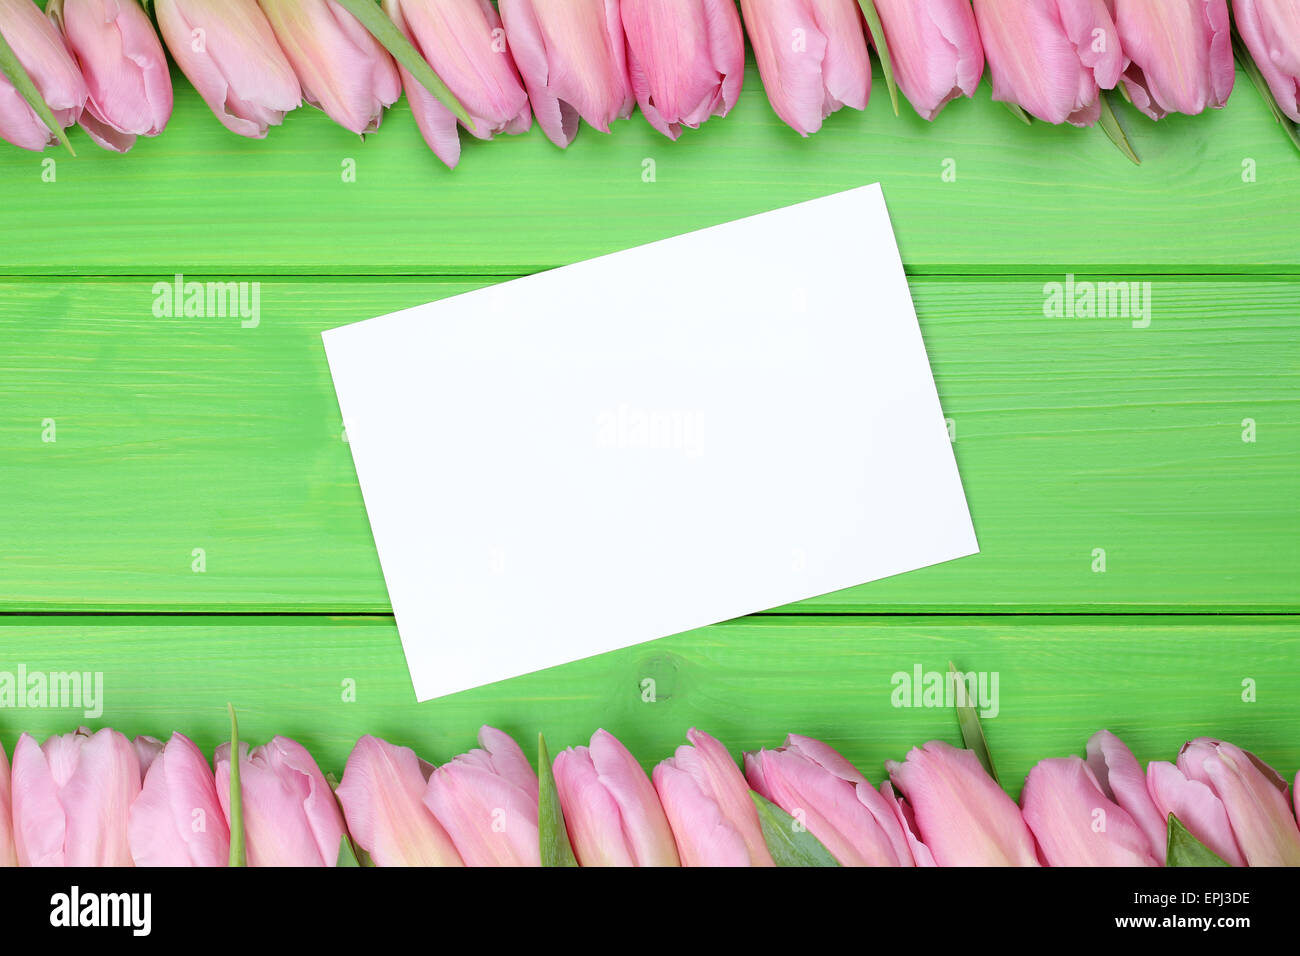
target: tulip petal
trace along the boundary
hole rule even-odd
[[[121,733],[105,728],[80,740],[76,768],[57,796],[66,817],[65,860],[67,866],[130,866],[132,861],[128,837],[128,810],[142,788],[139,759],[132,743]]]
[[[913,748],[902,763],[887,761],[886,766],[893,782],[902,791],[914,813],[920,836],[940,866],[983,865],[1038,866],[1039,862],[1033,837],[1021,816],[1020,809],[984,770],[973,751],[958,749],[940,741],[932,741],[919,748]]]
[[[1047,864],[1053,866],[1158,866],[1146,835],[1129,814],[1105,795],[1096,777],[1083,760],[1074,756],[1066,758],[1049,758],[1038,763],[1028,774],[1021,796],[1024,820],[1030,828]]]
[[[1283,113],[1296,123],[1300,123],[1300,0],[1235,0],[1233,7],[1238,30],[1254,61]]]
[[[401,77],[394,62],[382,45],[349,13],[331,0],[259,0],[262,10],[299,81],[304,98],[345,128],[360,135],[375,131],[382,122],[383,111],[401,96]]]
[[[1153,802],[1164,817],[1174,814],[1194,837],[1222,859],[1234,866],[1244,866],[1245,861],[1237,845],[1224,805],[1208,786],[1197,780],[1190,780],[1173,764],[1163,761],[1153,761],[1148,764],[1147,773],[1148,785]]]
[[[58,789],[43,748],[30,735],[23,733],[15,746],[11,775],[15,854],[19,866],[64,866],[66,834],[66,817],[58,796]]]
[[[160,30],[174,58],[221,123],[235,133],[252,138],[265,138],[269,125],[281,125],[285,113],[301,105],[301,87],[256,0],[157,0],[155,8]]]
[[[2,744],[0,744],[0,868],[17,866],[17,859],[13,836],[12,791],[10,766],[7,755]]]
[[[1226,808],[1236,842],[1248,866],[1300,866],[1300,832],[1286,796],[1285,786],[1278,788],[1271,767],[1269,775],[1262,771],[1256,757],[1228,743],[1216,742],[1214,755],[1206,758],[1203,765],[1209,784]]]
[[[1197,114],[1208,108],[1222,108],[1230,93],[1235,76],[1226,0],[1167,0],[1158,4],[1143,0],[1116,0],[1116,20],[1124,53],[1131,62],[1123,74],[1133,104],[1155,120],[1173,112]]]
[[[195,866],[218,867],[227,865],[229,850],[229,828],[225,821],[217,795],[213,773],[197,746],[182,734],[175,733],[149,767],[140,793],[130,808],[128,834],[132,858],[136,866]]]
[[[429,778],[422,800],[446,831],[467,866],[541,866],[538,819],[539,786],[535,772],[512,737],[486,725],[479,730],[480,749],[470,750],[433,771]]]
[[[1147,785],[1147,780],[1140,764],[1126,745],[1115,735],[1104,729],[1094,734],[1087,744],[1086,759],[1104,795],[1119,805],[1141,828],[1146,835],[1153,856],[1163,865],[1165,859],[1167,836],[1166,820],[1153,803]]]
[[[682,865],[689,867],[711,866],[726,867],[741,867],[753,865],[747,841],[733,824],[725,817],[716,801],[707,794],[693,774],[677,768],[671,758],[656,766],[652,775],[653,782],[673,832]]]
[[[903,831],[915,866],[920,867],[934,867],[938,865],[929,849],[919,838],[914,814],[910,806],[896,795],[889,780],[881,783],[879,793],[894,814]]]
[[[65,0],[57,14],[68,45],[81,66],[96,124],[111,128],[123,137],[91,135],[99,142],[110,144],[109,148],[120,148],[128,136],[156,136],[165,128],[172,112],[173,94],[167,60],[151,21],[136,0]]]
[[[359,740],[349,757],[337,794],[345,813],[348,831],[378,866],[463,866],[450,838],[423,802],[426,776],[414,751],[368,735]]]
[[[773,751],[763,750],[745,755],[746,772],[752,787],[804,825],[840,864],[847,866],[897,866],[905,862],[895,855],[893,844],[882,830],[878,820],[859,797],[858,784],[844,779],[805,756],[800,750],[788,747]],[[863,788],[870,789],[864,779]]]
[[[971,96],[978,85],[984,69],[984,54],[973,12],[969,0],[935,0],[922,4],[909,0],[874,0],[883,27],[899,87],[918,114],[931,121],[948,102],[962,95]]]
[[[612,121],[629,116],[636,101],[628,74],[626,46],[617,0],[568,0],[564,3],[539,3],[534,0],[502,0],[499,7],[514,57],[538,121],[548,137],[558,146],[567,147],[576,135],[579,117],[601,132],[608,132]]]

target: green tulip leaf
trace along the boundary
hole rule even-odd
[[[751,790],[750,795],[757,811],[767,849],[778,867],[836,867],[840,865],[819,840],[791,815],[761,795]]]
[[[1003,102],[1004,107],[1014,116],[1027,126],[1031,126],[1033,122],[1032,118],[1017,104],[1010,102]]]
[[[1234,29],[1233,46],[1238,61],[1256,89],[1269,107],[1274,118],[1280,125],[1295,148],[1300,152],[1300,128],[1282,111],[1267,82],[1244,43]]]
[[[870,31],[872,40],[881,63],[883,75],[886,83],[894,114],[899,115],[898,93],[892,64],[892,60],[881,21],[873,0],[858,0]]]
[[[368,855],[358,849],[353,843],[348,834],[344,833],[341,837],[339,849],[336,861],[336,867],[342,867],[355,868],[367,866],[373,866],[373,862],[369,862]]]
[[[373,867],[374,863],[367,852],[354,841],[346,828],[346,816],[337,795],[338,781],[334,774],[330,773],[324,775],[339,808],[340,816],[345,822],[345,826],[336,860],[336,867]]]
[[[473,122],[464,107],[402,32],[373,0],[338,0],[339,4],[354,16],[389,52],[396,60],[463,123],[470,129],[474,128]]]
[[[1171,867],[1226,867],[1230,865],[1206,847],[1192,835],[1172,812],[1168,817],[1167,844],[1167,853],[1166,866]]]
[[[970,698],[968,686],[960,676],[954,664],[950,661],[949,675],[954,684],[955,696],[955,711],[964,746],[975,753],[983,767],[996,782],[1000,783],[975,704]]]
[[[545,867],[574,867],[578,865],[572,849],[555,785],[549,755],[543,735],[538,733],[538,771],[539,793],[538,822],[541,865]]]
[[[75,157],[75,152],[63,128],[42,96],[10,45],[0,32],[0,70],[27,102],[45,125],[65,148]]]
[[[1130,143],[1124,130],[1111,106],[1108,92],[1102,91],[1099,95],[1099,102],[1101,109],[1099,124],[1113,144],[1135,165],[1141,165],[1141,160]]]
[[[246,867],[245,832],[242,811],[242,793],[240,781],[240,767],[239,734],[237,720],[233,705],[228,703],[228,710],[231,722],[229,775],[230,844],[229,867]]]

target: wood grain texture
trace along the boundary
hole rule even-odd
[[[225,702],[237,705],[242,737],[256,744],[279,732],[307,744],[326,771],[340,772],[355,738],[368,731],[413,747],[437,763],[471,746],[480,723],[507,729],[532,756],[538,730],[545,733],[552,752],[584,742],[600,726],[618,735],[647,767],[668,755],[692,725],[721,738],[733,752],[780,744],[789,731],[829,741],[878,782],[884,762],[929,739],[959,740],[950,708],[894,707],[895,673],[946,670],[950,659],[964,670],[998,674],[998,715],[983,721],[1003,782],[1014,794],[1034,761],[1081,751],[1088,736],[1103,725],[1122,736],[1142,759],[1171,759],[1186,738],[1215,734],[1253,750],[1291,777],[1300,765],[1300,625],[1294,619],[1262,616],[1101,618],[1084,616],[755,618],[709,627],[416,706],[391,619],[10,617],[9,618],[0,625],[5,670],[102,672],[105,708],[90,724],[157,736],[181,729],[209,753],[228,731]],[[84,720],[78,709],[0,710],[0,737],[10,752],[18,732],[67,732]],[[1255,702],[1243,702],[1243,681],[1255,681]]]
[[[1045,318],[1042,277],[913,279],[913,291],[982,549],[981,555],[815,599],[801,607],[816,610],[1295,610],[1300,604],[1300,398],[1295,389],[1300,347],[1295,331],[1300,280],[1156,279],[1149,328],[1133,328],[1130,319]],[[388,603],[319,337],[319,330],[474,288],[463,281],[269,280],[261,284],[261,324],[243,329],[238,318],[155,318],[152,279],[14,281],[0,284],[0,488],[0,608],[16,609],[388,611]],[[191,570],[196,547],[204,551],[204,573]],[[1254,421],[1255,442],[1242,441],[1246,419]],[[1105,572],[1097,572],[1095,549],[1105,550]],[[45,442],[50,419],[57,441]]]
[[[222,129],[183,78],[177,77],[176,111],[166,132],[122,156],[99,151],[79,130],[73,133],[78,158],[52,152],[41,156],[0,145],[0,214],[5,240],[0,273],[98,275],[184,272],[221,274],[514,274],[559,265],[876,181],[883,183],[905,263],[913,273],[1094,270],[1300,272],[1300,162],[1244,76],[1225,110],[1153,123],[1125,105],[1120,115],[1145,163],[1134,168],[1099,131],[1022,125],[990,98],[987,80],[976,99],[955,102],[931,125],[906,107],[894,118],[880,82],[865,114],[843,109],[815,136],[803,141],[771,113],[751,62],[744,92],[732,114],[670,143],[636,115],[605,136],[585,128],[566,152],[553,147],[538,130],[488,143],[467,140],[461,168],[448,172],[425,147],[404,99],[364,143],[312,109],[297,110],[266,142],[244,140]],[[342,181],[346,161],[355,161],[356,182]],[[647,161],[654,164],[654,182],[643,181]],[[56,182],[41,180],[53,162]]]

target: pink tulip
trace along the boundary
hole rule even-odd
[[[1284,114],[1300,124],[1300,0],[1234,0],[1233,8],[1239,33]]]
[[[912,858],[916,867],[933,867],[938,866],[931,851],[920,839],[914,812],[908,803],[896,795],[889,780],[884,780],[881,785],[879,792],[898,822],[903,831]]]
[[[128,812],[141,788],[141,772],[136,749],[128,738],[106,727],[94,733],[83,727],[72,734],[51,736],[41,746],[28,734],[21,735],[14,752],[11,778],[14,841],[19,866],[131,866],[132,860],[128,840]]]
[[[627,40],[630,79],[643,115],[655,129],[674,140],[680,136],[683,127],[696,128],[711,116],[725,116],[735,104],[742,88],[745,58],[743,29],[733,0],[622,0],[621,13]]]
[[[145,774],[142,790],[130,808],[128,834],[131,853],[136,866],[224,866],[228,863],[230,835],[217,793],[213,772],[206,759],[193,742],[180,733],[174,733],[168,743],[155,753]]]
[[[344,831],[342,816],[330,787],[309,752],[293,739],[277,736],[250,752],[246,743],[240,743],[241,797],[248,866],[336,866]],[[230,823],[230,748],[229,743],[218,746],[214,761],[217,796],[226,822]]]
[[[17,865],[12,823],[11,779],[10,766],[4,747],[0,743],[0,867],[13,867]]]
[[[692,728],[686,735],[694,746],[679,746],[673,757],[663,760],[653,771],[653,782],[674,835],[682,864],[686,866],[775,866],[761,832],[760,822],[745,780],[726,749],[715,738]]]
[[[394,745],[374,736],[366,735],[359,740],[349,757],[342,780],[336,792],[343,809],[350,834],[378,866],[463,866],[462,862],[449,836],[423,802],[427,779],[433,767],[419,759],[411,749]]]
[[[984,769],[973,751],[961,750],[939,741],[932,741],[919,748],[912,748],[903,763],[888,760],[886,765],[893,783],[901,790],[914,817],[919,836],[939,866],[1039,866],[1034,839],[1017,806]]]
[[[293,69],[279,46],[270,25],[254,0],[156,0],[155,9],[161,33],[173,57],[221,123],[232,132],[251,138],[265,138],[269,126],[282,124],[285,113],[301,105],[302,93]]]
[[[831,747],[815,739],[790,734],[782,748],[745,753],[745,773],[751,787],[801,822],[843,866],[912,866],[914,862],[904,829],[893,807],[852,764]]]
[[[983,74],[984,54],[970,0],[930,0],[922,4],[911,0],[876,0],[875,4],[890,52],[897,83],[906,98],[924,119],[933,120],[946,104],[960,96],[973,96]]]
[[[612,121],[629,117],[635,104],[626,58],[626,43],[619,13],[619,0],[501,0],[499,7],[515,60],[527,89],[537,121],[552,143],[565,148],[575,139],[580,117],[601,132],[608,132]]]
[[[1095,123],[1100,115],[1100,90],[1114,88],[1125,65],[1117,28],[1103,0],[975,0],[974,6],[980,34],[992,79],[994,100],[1016,104],[1043,121],[1086,126]]]
[[[871,69],[864,23],[856,0],[740,0],[744,21],[769,101],[779,117],[804,137],[819,130],[825,118],[845,105],[861,110],[868,104],[871,86]]]
[[[348,12],[332,0],[259,0],[262,9],[297,76],[305,101],[322,110],[341,126],[359,135],[377,130],[382,122],[383,111],[401,96],[401,80],[397,67],[383,46]]]
[[[557,755],[554,762],[555,782],[575,855],[582,866],[678,866],[679,859],[673,834],[653,786],[637,760],[614,736],[600,729],[590,738],[590,747],[568,748]]]
[[[155,136],[162,132],[171,117],[173,93],[167,59],[150,19],[136,0],[50,0],[45,12],[61,28],[69,48],[79,63],[90,94],[80,124],[94,141],[105,148],[124,153],[133,146],[138,136]]]
[[[1128,747],[1115,735],[1104,729],[1094,734],[1087,743],[1086,761],[1103,794],[1121,808],[1140,828],[1145,836],[1153,858],[1162,865],[1166,861],[1167,827],[1165,819],[1152,801],[1143,769]]]
[[[478,733],[480,748],[459,756],[431,772],[423,800],[450,837],[466,866],[540,866],[538,815],[539,786],[535,772],[519,747],[507,734],[485,725]]]
[[[1148,785],[1155,804],[1163,816],[1173,813],[1194,837],[1227,862],[1235,866],[1300,866],[1300,832],[1288,798],[1286,783],[1273,769],[1250,753],[1231,744],[1209,738],[1199,738],[1186,743],[1179,753],[1176,765],[1157,760],[1148,764]]]
[[[161,740],[147,735],[140,735],[131,740],[137,756],[142,781],[147,777],[148,772],[155,760],[162,752],[165,746]]]
[[[531,108],[517,70],[507,47],[500,18],[489,0],[383,0],[388,15],[415,46],[469,114],[473,122],[472,135],[487,140],[499,133],[520,134],[531,128]],[[461,152],[456,116],[405,69],[399,67],[406,95],[425,141],[437,156],[452,169],[457,165]]]
[[[1097,778],[1081,757],[1065,757],[1041,760],[1027,775],[1021,798],[1023,817],[1033,834],[1047,864],[1051,866],[1158,866],[1144,830],[1121,807],[1105,795]]]
[[[1116,21],[1126,61],[1123,77],[1125,89],[1134,105],[1155,120],[1175,111],[1194,115],[1208,108],[1222,108],[1234,85],[1235,67],[1231,41],[1227,0],[1162,0],[1157,4],[1147,0],[1111,0],[1116,9]]]
[[[0,0],[0,30],[60,125],[65,128],[77,122],[83,111],[88,93],[83,77],[58,30],[31,0]],[[0,138],[24,149],[39,151],[58,140],[8,79],[0,73]]]

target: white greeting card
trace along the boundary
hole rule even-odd
[[[977,544],[932,376],[880,188],[867,186],[324,332],[325,346],[380,560],[418,700],[428,699],[978,552]]]

